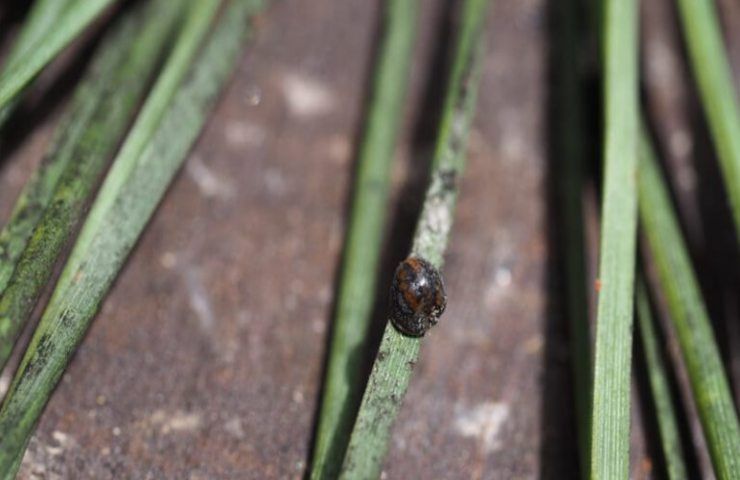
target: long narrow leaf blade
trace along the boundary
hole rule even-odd
[[[363,358],[355,353],[362,350],[370,319],[375,290],[377,265],[386,215],[391,165],[406,92],[418,6],[416,0],[388,0],[385,5],[384,28],[374,78],[374,83],[364,137],[359,155],[352,210],[347,236],[345,255],[324,390],[311,471],[311,479],[336,478],[341,465],[364,384],[362,373]]]
[[[0,296],[3,293],[23,251],[26,247],[30,237],[51,200],[59,179],[76,151],[75,145],[79,144],[86,130],[90,125],[96,109],[108,97],[104,85],[113,80],[114,69],[112,64],[123,52],[123,36],[120,36],[121,51],[112,48],[114,42],[106,43],[79,87],[70,107],[63,117],[55,131],[51,146],[23,188],[9,219],[0,232]]]
[[[597,314],[593,393],[591,453],[591,479],[623,479],[629,476],[630,378],[637,215],[636,177],[638,145],[637,0],[605,0],[604,5],[603,60],[605,120],[604,177],[599,275],[599,292]]]
[[[49,161],[66,163],[45,210],[19,258],[0,300],[0,368],[5,364],[18,334],[32,311],[43,289],[51,276],[56,262],[82,217],[97,184],[136,110],[175,22],[179,17],[179,1],[160,0],[147,5],[117,30],[103,48],[100,59],[94,63],[90,78],[78,95],[81,113],[73,119],[80,122],[66,124],[61,134],[62,144]],[[52,179],[43,177],[49,172],[41,172],[43,182]],[[39,211],[31,204],[31,209],[36,215]],[[90,95],[89,101],[81,98]]]
[[[115,0],[76,0],[57,21],[53,28],[47,30],[46,35],[29,44],[7,67],[0,77],[0,109],[4,108],[43,68],[93,21],[105,9]]]
[[[482,32],[487,6],[487,0],[465,0],[462,8],[451,74],[442,114],[441,125],[431,169],[431,178],[413,242],[412,255],[424,258],[439,269],[443,263],[443,256],[450,234],[458,190],[458,179],[464,168],[468,132],[474,111],[483,50]],[[421,340],[402,335],[389,323],[385,330],[352,433],[340,476],[344,479],[378,478],[390,438],[390,430],[408,386],[419,352]]]
[[[6,64],[11,64],[23,56],[29,48],[35,44],[41,38],[55,25],[59,18],[75,0],[38,0],[34,2],[28,17],[25,21],[22,29],[14,43],[12,49],[7,58]],[[0,128],[4,124],[12,110],[13,102],[0,109]]]
[[[176,39],[174,48],[150,93],[116,158],[96,200],[96,208],[92,209],[89,216],[90,222],[95,223],[101,219],[97,217],[108,211],[123,183],[128,177],[145,147],[159,125],[201,45],[211,23],[221,4],[221,0],[189,0],[180,6],[188,6],[189,11],[185,23]],[[78,242],[84,246],[90,240],[85,236],[87,231],[81,232]]]
[[[702,103],[717,152],[729,199],[738,238],[740,241],[740,114],[730,68],[726,56],[716,11],[712,0],[678,0],[679,11],[693,72],[697,82]]]
[[[77,2],[77,0],[36,0],[32,2],[31,10],[24,21],[23,27],[14,41],[12,48],[4,64],[9,65],[21,58],[39,41],[43,38],[65,13],[70,6]]]
[[[640,149],[639,206],[641,223],[647,238],[651,255],[657,267],[661,288],[667,300],[668,309],[680,344],[703,429],[717,477],[722,480],[740,479],[740,428],[735,408],[710,321],[670,199],[668,190],[662,177],[647,134],[643,134]]]
[[[636,291],[636,303],[637,321],[640,339],[645,358],[652,399],[655,407],[656,417],[663,455],[665,460],[667,473],[670,480],[683,480],[689,478],[683,455],[676,413],[674,408],[666,369],[658,342],[646,286],[642,281],[638,281]]]
[[[105,85],[114,82],[114,62],[121,62],[128,34],[119,34],[117,42],[118,48],[113,48],[114,40],[109,40],[104,43],[78,88],[71,105],[55,132],[51,147],[24,187],[17,201],[10,218],[0,233],[0,295],[4,291],[8,281],[29,238],[50,200],[59,179],[71,157],[77,153],[74,148],[80,141],[98,105],[110,97]],[[27,48],[43,36],[75,0],[36,0],[8,58],[8,63],[20,58]],[[9,105],[0,112],[0,125],[10,109]]]
[[[116,201],[111,205],[95,202],[93,210],[106,206],[105,214],[97,214],[95,222],[87,221],[82,229],[89,241],[84,248],[77,242],[15,376],[0,412],[0,478],[11,478],[14,473],[15,461],[24,449],[41,412],[109,289],[189,150],[197,138],[218,95],[233,69],[249,29],[248,17],[261,6],[261,2],[237,0],[224,12],[215,31],[176,94],[160,125],[116,194]]]

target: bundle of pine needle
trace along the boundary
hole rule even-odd
[[[95,57],[58,129],[50,151],[24,189],[10,219],[0,235],[0,248],[3,252],[0,269],[0,364],[5,364],[19,332],[35,306],[67,244],[82,223],[81,229],[0,408],[0,478],[13,478],[38,418],[110,287],[201,130],[206,119],[236,63],[250,29],[249,19],[264,6],[259,0],[154,0],[140,4],[122,15],[98,47]],[[41,13],[51,13],[39,2],[19,40],[18,52],[34,54],[20,62],[13,53],[0,80],[0,105],[8,109],[39,70],[46,64],[111,2],[76,1],[65,6],[58,2],[63,22],[50,32]],[[96,189],[112,158],[112,165],[95,196]],[[147,97],[143,96],[153,78]],[[138,105],[144,103],[134,118]]]

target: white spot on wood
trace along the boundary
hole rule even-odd
[[[458,412],[454,419],[454,428],[461,435],[465,437],[473,437],[478,439],[484,452],[491,452],[497,450],[501,445],[498,435],[502,427],[509,415],[509,408],[508,404],[501,402],[485,402],[471,408],[457,408]]]
[[[497,286],[504,288],[510,286],[512,279],[512,274],[510,269],[505,267],[501,267],[496,270],[494,280]]]
[[[330,160],[338,165],[342,165],[346,163],[350,160],[352,145],[349,139],[343,135],[336,134],[331,136],[327,139],[325,144],[326,154]]]
[[[245,434],[242,423],[240,418],[234,417],[225,423],[224,428],[226,432],[230,434],[237,439],[244,439]]]
[[[159,258],[161,266],[166,269],[170,269],[174,268],[177,264],[177,257],[175,253],[171,252],[164,252]]]
[[[496,268],[486,288],[485,295],[485,303],[487,307],[492,309],[496,307],[500,300],[506,293],[506,292],[512,283],[513,275],[511,269],[505,266],[501,266]]]
[[[199,321],[199,325],[204,332],[209,333],[212,329],[215,323],[209,295],[204,286],[197,271],[191,268],[186,271],[185,276],[189,302],[192,309],[196,314]]]
[[[302,75],[292,74],[286,74],[282,82],[283,91],[289,111],[294,115],[300,117],[308,117],[323,114],[331,110],[334,103],[330,91],[323,85],[314,80]]]
[[[174,432],[190,432],[199,429],[202,424],[202,419],[199,414],[180,411],[171,412],[167,412],[163,410],[156,410],[150,418],[150,422],[154,425],[159,425],[161,433],[166,434]]]
[[[74,441],[65,433],[57,430],[52,433],[52,438],[56,445],[45,445],[44,448],[47,454],[52,457],[58,456],[62,454],[68,447],[74,445]]]
[[[202,195],[211,198],[215,197],[227,199],[233,197],[236,189],[232,181],[218,175],[205,164],[199,156],[194,156],[187,162],[186,171],[189,177],[194,181]]]
[[[244,94],[244,100],[248,105],[253,106],[257,106],[261,103],[262,97],[262,91],[260,87],[256,85],[250,85],[245,87]]]
[[[70,440],[69,436],[66,433],[56,430],[52,433],[52,438],[61,446],[65,446],[69,444],[71,440]]]
[[[189,304],[194,313],[197,320],[196,324],[204,336],[209,342],[214,352],[218,353],[222,361],[232,364],[241,346],[239,340],[234,336],[222,336],[215,330],[217,319],[214,313],[210,294],[202,279],[201,274],[197,266],[185,264],[182,268]]]
[[[263,127],[248,122],[238,121],[228,122],[225,128],[224,133],[227,143],[234,147],[261,146],[267,137],[267,133]]]

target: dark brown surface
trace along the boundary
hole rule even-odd
[[[20,478],[251,479],[302,478],[308,459],[343,237],[353,159],[373,45],[378,1],[287,0],[276,3],[260,20],[257,34],[198,144],[143,237],[46,410],[23,463]],[[383,478],[574,478],[577,465],[567,341],[550,250],[548,212],[547,87],[547,6],[544,0],[496,0],[489,21],[488,52],[453,235],[444,272],[449,301],[441,323],[426,336],[417,370],[395,427]],[[389,272],[406,253],[423,178],[420,166],[428,156],[434,106],[443,78],[435,61],[436,39],[445,14],[443,0],[425,0],[407,115],[394,173],[395,199],[385,270]],[[44,150],[55,117],[49,114],[0,168],[0,213],[5,219],[30,169]],[[635,427],[632,468],[634,479],[650,476],[652,462],[644,453],[641,427]],[[685,93],[671,80],[661,92],[678,92],[656,107],[657,115],[667,115]],[[660,9],[649,8],[648,18],[664,16]],[[668,130],[682,128],[679,121],[665,124]]]

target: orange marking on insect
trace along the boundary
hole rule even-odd
[[[600,279],[596,279],[594,285],[595,290],[597,293],[601,291],[603,285],[601,280]]]

